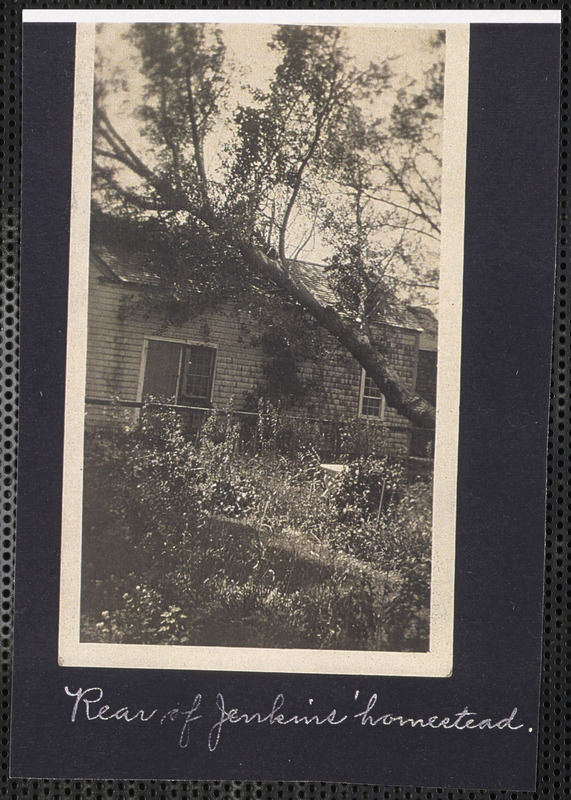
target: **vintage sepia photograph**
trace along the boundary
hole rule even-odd
[[[467,28],[408,26],[178,23],[78,25],[71,235],[60,639],[60,664],[444,675],[452,669],[455,490],[459,391]]]
[[[463,791],[534,791],[539,737],[546,747],[540,705],[546,557],[558,550],[555,482],[547,433],[561,423],[549,411],[550,377],[562,376],[561,302],[554,308],[560,129],[560,12],[539,10],[135,9],[24,9],[22,39],[22,129],[14,128],[9,168],[13,259],[9,404],[14,405],[18,365],[18,428],[5,476],[18,526],[4,569],[14,584],[13,647],[6,650],[10,675],[10,780],[15,788],[51,775],[59,797],[70,786],[162,795],[193,784],[243,798],[264,786],[306,786],[463,787]],[[21,234],[15,216],[19,143],[22,155]],[[21,280],[16,325],[16,266]]]

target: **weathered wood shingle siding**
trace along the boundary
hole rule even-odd
[[[342,417],[357,418],[359,414],[362,369],[356,360],[341,347],[337,347],[334,356],[321,366],[307,365],[303,373],[320,389],[309,391],[306,399],[311,411],[318,409],[321,416],[328,419]],[[389,359],[396,367],[407,388],[414,389],[416,378],[419,331],[389,326],[381,326],[374,332],[379,341],[382,341]],[[370,425],[384,425],[387,444],[393,452],[403,453],[408,451],[410,437],[411,423],[389,407],[385,407],[382,423],[371,418],[367,418]]]
[[[175,341],[207,344],[217,348],[216,367],[212,398],[212,407],[224,409],[232,404],[241,409],[245,395],[253,394],[264,379],[264,355],[252,342],[252,324],[239,309],[230,307],[210,312],[180,326],[165,325],[160,319],[147,317],[130,302],[137,290],[104,278],[97,269],[91,269],[88,328],[87,376],[86,391],[88,423],[97,423],[108,417],[110,411],[89,401],[100,400],[139,401],[144,357],[145,338],[156,336]],[[111,411],[116,416],[117,408]]]
[[[210,311],[181,326],[166,326],[162,320],[146,316],[133,304],[139,294],[136,286],[114,281],[103,274],[95,262],[90,270],[86,396],[87,404],[87,422],[89,426],[103,424],[110,419],[132,420],[136,412],[121,405],[124,401],[135,403],[140,400],[144,362],[145,338],[156,336],[175,341],[207,344],[217,348],[212,404],[213,408],[242,410],[247,396],[255,396],[266,380],[264,351],[255,344],[260,334],[255,321],[239,308],[231,307]],[[361,366],[344,349],[330,341],[327,349],[330,354],[321,364],[305,364],[303,374],[311,383],[303,402],[307,414],[323,420],[358,417],[361,385]],[[385,326],[377,331],[378,338],[384,342],[388,356],[407,385],[414,388],[416,377],[419,332],[415,330]],[[408,450],[410,423],[391,409],[386,407],[383,423],[391,450],[403,452]],[[118,406],[98,405],[92,401],[118,400]],[[371,425],[382,424],[370,419]]]

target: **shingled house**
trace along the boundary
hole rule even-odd
[[[204,414],[205,409],[224,411],[231,407],[234,413],[252,413],[252,397],[263,395],[267,374],[267,355],[260,346],[255,315],[234,303],[211,309],[180,325],[166,324],[163,318],[147,314],[132,300],[157,279],[141,254],[119,251],[94,240],[91,247],[89,283],[87,369],[86,380],[86,426],[90,428],[132,419],[146,397],[159,398],[190,413]],[[306,414],[332,424],[341,417],[361,419],[384,428],[387,451],[405,456],[428,458],[432,456],[433,433],[415,430],[410,422],[387,406],[380,391],[354,358],[331,339],[326,364],[303,364],[308,388],[302,402],[291,412],[298,415]],[[386,345],[388,355],[405,383],[434,404],[436,398],[437,321],[429,309],[404,307],[389,320],[379,323],[379,333]],[[329,290],[318,265],[297,262],[292,266],[311,291],[324,300],[330,300]]]

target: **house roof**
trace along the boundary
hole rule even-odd
[[[121,252],[104,244],[92,242],[92,254],[101,270],[110,278],[120,283],[140,285],[155,285],[161,280],[151,266],[149,257],[143,253],[125,249]],[[437,339],[437,320],[429,309],[418,307],[400,307],[392,308],[383,321],[387,324],[421,332],[421,338],[425,338],[427,343]],[[290,262],[290,268],[297,278],[302,281],[317,299],[325,305],[335,305],[336,298],[326,279],[323,264],[296,260]]]
[[[432,311],[428,308],[409,306],[396,306],[391,308],[384,321],[393,326],[419,331],[430,337],[437,337],[438,327],[438,322]],[[336,301],[335,295],[329,286],[326,278],[323,265],[313,262],[299,261],[290,261],[290,268],[322,304],[334,305]]]
[[[335,304],[336,299],[325,278],[324,273],[323,266],[316,263],[295,260],[289,262],[290,269],[296,278],[302,281],[306,287],[322,304],[329,305]]]
[[[429,350],[437,350],[438,325],[438,321],[433,312],[428,308],[417,306],[409,306],[407,310],[409,314],[415,318],[422,331],[419,344],[420,349]]]
[[[150,267],[143,253],[134,252],[113,250],[102,244],[92,244],[92,253],[95,257],[98,264],[107,275],[121,283],[125,283],[146,285],[158,283],[159,277]]]
[[[418,322],[427,334],[437,335],[438,331],[438,322],[433,312],[428,308],[416,306],[409,306],[408,311]]]

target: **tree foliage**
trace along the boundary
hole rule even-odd
[[[395,80],[390,60],[361,66],[347,48],[343,30],[329,26],[284,26],[276,28],[267,47],[277,65],[267,88],[251,88],[249,97],[230,110],[225,100],[232,89],[221,30],[212,26],[188,24],[162,25],[133,25],[127,38],[137,55],[142,83],[142,102],[136,112],[138,142],[129,141],[110,112],[113,89],[108,80],[99,82],[95,91],[94,182],[96,206],[108,214],[137,221],[163,238],[172,257],[156,265],[163,290],[176,300],[182,314],[231,290],[262,294],[272,290],[300,307],[342,344],[374,378],[391,405],[418,425],[429,428],[434,422],[434,409],[406,388],[388,362],[371,326],[402,296],[402,283],[433,285],[438,269],[422,263],[422,241],[438,240],[440,209],[440,120],[443,95],[442,36],[433,38],[434,64],[427,72],[422,87],[410,82],[396,91],[389,118],[381,119],[372,112]],[[315,236],[330,249],[325,273],[336,302],[327,304],[298,279],[291,263]],[[222,144],[214,167],[205,156],[212,138]]]

